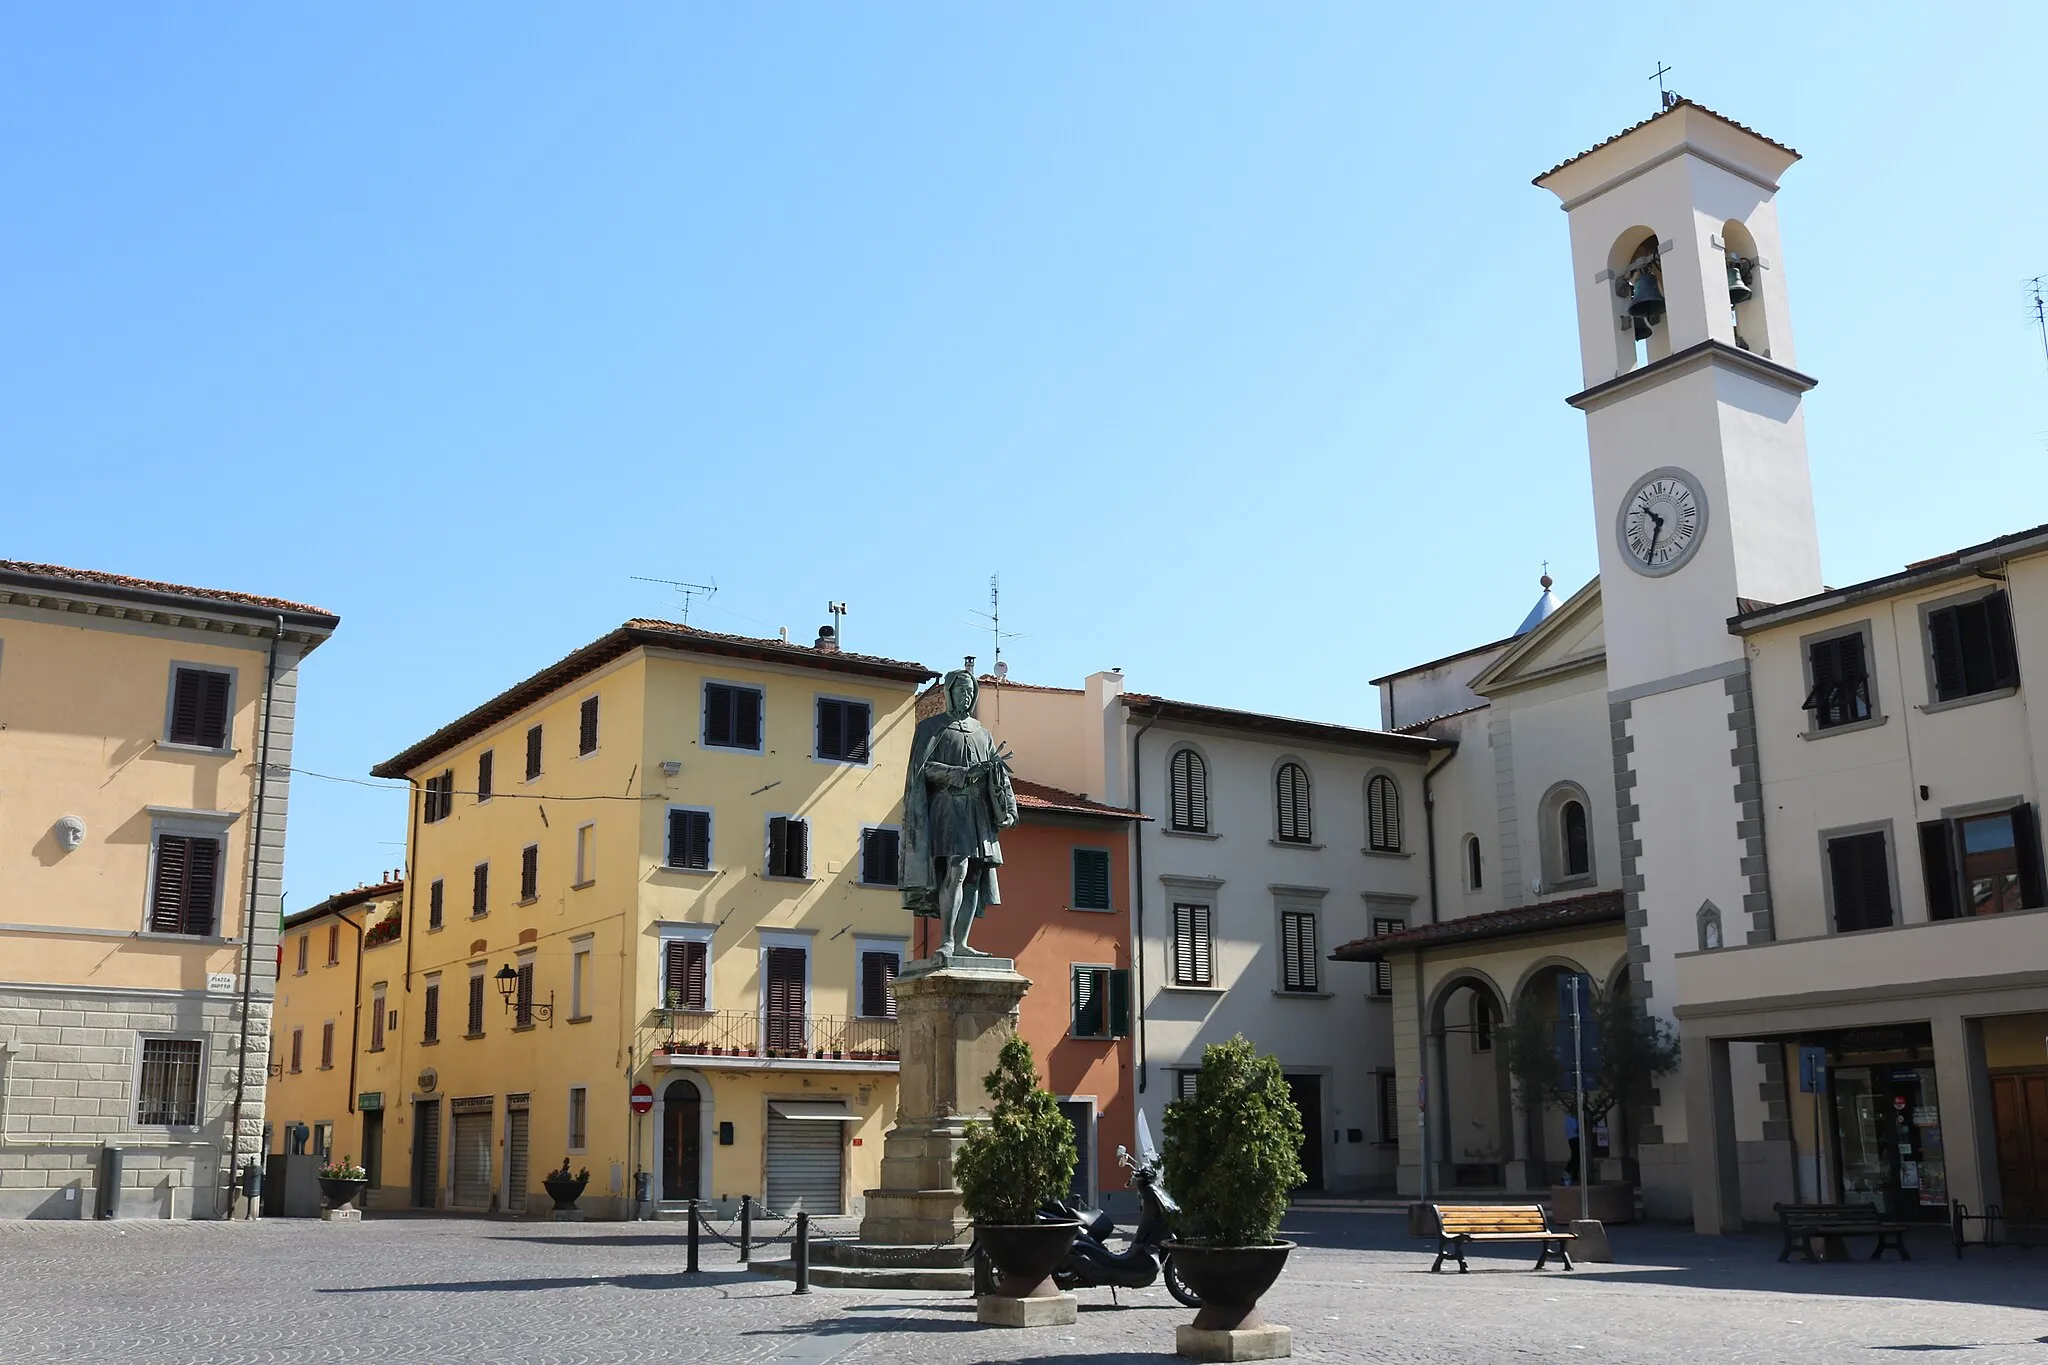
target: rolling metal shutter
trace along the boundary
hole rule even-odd
[[[414,1169],[413,1208],[431,1209],[437,1207],[440,1181],[440,1103],[436,1101],[415,1102]]]
[[[824,1103],[771,1101],[767,1123],[766,1205],[775,1215],[792,1215],[799,1207],[813,1215],[835,1215],[843,1213],[844,1125],[855,1117],[841,1106]]]
[[[452,1122],[454,1208],[486,1211],[490,1206],[490,1177],[492,1149],[490,1112],[457,1113]]]
[[[507,1174],[506,1207],[509,1212],[522,1213],[527,1211],[530,1174],[529,1143],[530,1124],[524,1096],[514,1096],[508,1101],[507,1128]]]

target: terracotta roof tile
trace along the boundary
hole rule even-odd
[[[1482,702],[1477,704],[1438,714],[1395,728],[1391,733],[1402,734],[1423,734],[1430,727],[1447,720],[1467,715],[1482,710],[1488,709],[1490,703]]]
[[[1014,777],[1011,782],[1021,809],[1057,813],[1095,816],[1132,821],[1150,820],[1138,812],[1102,803],[1051,785]]]
[[[1172,700],[1149,694],[1125,693],[1119,699],[1134,715],[1333,745],[1421,755],[1448,744],[1430,737],[1265,714]]]
[[[1795,157],[1799,155],[1796,150],[1734,120],[1692,100],[1681,97],[1648,118],[1605,139],[1582,152],[1569,158],[1534,178],[1532,183],[1540,186],[1544,180],[1578,161],[1680,109],[1693,108],[1754,137]]]
[[[1824,587],[1818,594],[1777,604],[1737,598],[1738,613],[1728,621],[1731,632],[1741,633],[1845,607],[1859,601],[1918,590],[1949,577],[1962,576],[2007,552],[2039,554],[2048,535],[2048,523],[1994,538],[1952,552],[1912,562],[1900,571],[1840,587]]]
[[[401,877],[371,885],[364,886],[332,896],[309,908],[284,917],[280,927],[289,929],[322,917],[352,909],[367,902],[402,892],[405,884]]]
[[[316,606],[261,595],[169,583],[100,571],[29,562],[0,560],[0,582],[41,579],[88,588],[108,589],[119,593],[188,598],[200,601],[339,620],[334,614]]]
[[[1424,947],[1436,947],[1548,932],[1586,925],[1623,921],[1624,911],[1620,892],[1605,891],[1524,907],[1459,918],[1350,942],[1334,948],[1328,957],[1338,961],[1376,961],[1391,952]]]

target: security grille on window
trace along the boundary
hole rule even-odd
[[[181,667],[174,670],[173,687],[167,742],[216,749],[228,747],[229,706],[232,674],[213,670]]]
[[[521,960],[517,966],[515,998],[515,1025],[520,1028],[527,1028],[533,1025],[534,979],[534,963],[530,957]]]
[[[522,902],[531,901],[537,898],[538,888],[538,844],[529,844],[522,849],[520,883],[520,897]]]
[[[860,1014],[865,1017],[882,1018],[897,1018],[897,1006],[892,987],[900,966],[900,954],[893,951],[872,949],[861,952],[861,983]]]
[[[467,1009],[467,1037],[481,1037],[484,1032],[485,979],[481,969],[476,969],[469,978]]]
[[[1399,852],[1401,848],[1401,818],[1399,792],[1392,778],[1383,774],[1370,778],[1367,787],[1368,824],[1368,848],[1374,852]]]
[[[1379,997],[1391,997],[1393,993],[1394,979],[1392,963],[1383,958],[1373,964],[1374,972],[1372,994]],[[1372,922],[1372,936],[1380,937],[1399,932],[1406,928],[1406,921],[1397,918],[1373,917]]]
[[[1077,848],[1072,851],[1072,906],[1077,909],[1106,911],[1111,909],[1111,855],[1106,849]]]
[[[892,828],[873,828],[862,831],[860,882],[870,885],[893,887],[900,885],[900,832]]]
[[[543,725],[535,725],[529,728],[526,737],[526,752],[525,775],[526,780],[531,781],[539,777],[542,769]]]
[[[1209,831],[1209,819],[1206,764],[1201,755],[1191,749],[1184,748],[1173,753],[1169,765],[1170,811],[1171,826],[1174,831],[1186,833],[1205,833]]]
[[[433,1043],[438,1041],[439,1009],[441,985],[437,981],[428,983],[424,989],[422,1007],[422,1043]]]
[[[494,751],[486,750],[478,757],[477,784],[476,798],[479,803],[490,800],[493,794],[494,768]]]
[[[1376,1076],[1378,1092],[1378,1143],[1390,1145],[1398,1143],[1400,1109],[1396,1074],[1389,1071],[1381,1071]]]
[[[769,820],[768,836],[767,875],[794,878],[808,877],[807,845],[808,841],[808,822],[800,818],[777,816]]]
[[[1835,931],[1848,932],[1889,926],[1894,922],[1885,833],[1873,832],[1830,838],[1827,845],[1833,905]]]
[[[821,759],[858,763],[868,762],[871,709],[866,703],[829,698],[818,698],[816,717],[816,756]]]
[[[1920,827],[1921,850],[1931,919],[1994,914],[2048,904],[2048,894],[2044,889],[2038,822],[2033,806],[2023,803],[2006,810],[1923,823]]]
[[[1312,825],[1309,776],[1300,763],[1288,762],[1281,765],[1276,776],[1276,813],[1277,837],[1281,842],[1312,843]]]
[[[579,710],[579,755],[587,755],[597,751],[599,739],[599,698],[594,696],[582,700]]]
[[[487,913],[488,905],[489,869],[487,863],[480,863],[474,868],[473,879],[472,917],[482,917]]]
[[[696,870],[709,870],[711,866],[711,811],[699,809],[672,808],[669,813],[667,863],[668,867]]]
[[[1937,701],[1947,701],[2017,686],[2019,681],[2008,594],[2001,589],[1969,602],[1928,612],[1926,617]]]
[[[437,823],[452,815],[453,801],[453,774],[451,769],[427,779],[423,785],[423,809],[422,818],[425,823]]]
[[[702,941],[688,940],[670,940],[664,944],[663,967],[663,999],[667,1008],[701,1012],[708,1008],[707,995],[708,945]]]
[[[708,747],[759,750],[762,740],[763,695],[760,689],[707,682],[704,688],[703,743]]]
[[[1130,1034],[1130,1004],[1129,975],[1127,971],[1106,966],[1077,966],[1072,968],[1071,987],[1072,1010],[1071,1033],[1074,1038],[1105,1039],[1125,1037]]]
[[[157,836],[156,864],[151,892],[149,926],[151,932],[205,937],[213,935],[220,888],[221,841],[218,837],[162,834]]]
[[[1213,982],[1212,966],[1211,907],[1205,904],[1177,902],[1173,907],[1173,983],[1182,986],[1211,986]]]
[[[203,1043],[199,1040],[173,1039],[143,1039],[136,1120],[139,1125],[182,1127],[195,1127],[198,1121],[199,1080],[203,1059]]]
[[[1809,644],[1808,659],[1812,684],[1802,708],[1812,713],[1814,729],[1824,730],[1868,720],[1873,716],[1863,636],[1859,631]]]
[[[1319,990],[1316,917],[1314,913],[1301,911],[1283,911],[1281,915],[1281,940],[1283,975],[1283,991],[1315,994]]]
[[[429,904],[428,925],[429,929],[439,929],[443,926],[445,906],[445,889],[444,880],[436,878],[431,882],[429,890]]]

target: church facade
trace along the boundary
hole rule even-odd
[[[2025,682],[2047,651],[2048,530],[2025,531],[1847,588],[1824,588],[1803,429],[1803,397],[1816,383],[1797,368],[1774,196],[1796,152],[1703,107],[1674,97],[1657,116],[1536,178],[1568,213],[1585,387],[1567,400],[1587,415],[1600,577],[1515,637],[1378,679],[1384,726],[1457,745],[1433,781],[1437,874],[1429,921],[1343,945],[1333,954],[1392,977],[1396,1090],[1417,1107],[1399,1137],[1402,1190],[1545,1189],[1565,1174],[1564,1116],[1520,1103],[1493,1041],[1500,1022],[1527,1008],[1556,1013],[1562,979],[1632,996],[1678,1031],[1684,1062],[1588,1136],[1600,1178],[1637,1183],[1645,1211],[1717,1232],[1769,1217],[1774,1200],[1855,1200],[1902,1218],[1947,1219],[1951,1203],[2002,1205],[2010,1221],[2048,1215],[2048,1090],[2048,931],[2037,810],[2048,720],[2030,717]]]

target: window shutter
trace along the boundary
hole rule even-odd
[[[1107,850],[1091,849],[1075,849],[1072,854],[1073,868],[1073,903],[1076,908],[1100,910],[1112,909],[1110,881],[1111,858]]]
[[[480,1035],[483,1031],[484,1015],[484,977],[480,974],[469,977],[469,985],[467,1019],[467,1032],[472,1035]]]
[[[790,947],[770,947],[766,953],[768,1030],[767,1047],[782,1051],[797,1051],[805,1046],[803,983],[806,950]]]
[[[1175,984],[1180,985],[1194,984],[1193,952],[1193,907],[1185,904],[1175,904],[1173,908],[1173,930],[1174,934],[1173,965]]]
[[[1889,926],[1893,919],[1884,837],[1880,832],[1833,839],[1829,844],[1829,856],[1835,896],[1835,920],[1838,933]]]
[[[1109,1036],[1118,1038],[1131,1036],[1131,975],[1128,969],[1116,969],[1106,973],[1108,992]]]
[[[431,1042],[438,1040],[440,985],[432,984],[425,988],[423,1004],[423,1041]]]
[[[521,963],[517,968],[515,995],[516,1011],[515,1018],[521,1028],[532,1024],[534,966],[530,961]]]
[[[753,749],[761,746],[762,694],[754,689],[736,689],[734,693],[734,715],[732,724],[733,744],[738,747]]]
[[[1174,829],[1187,829],[1191,827],[1188,760],[1192,757],[1188,750],[1175,753],[1170,763],[1171,824]]]
[[[1931,821],[1919,825],[1919,836],[1925,885],[1931,919],[1942,920],[1955,917],[1957,913],[1957,895],[1956,872],[1952,854],[1953,828],[1948,821]]]
[[[844,707],[842,703],[829,699],[820,699],[817,703],[817,753],[820,758],[837,759],[845,757],[846,744]]]
[[[867,1017],[897,1018],[897,1009],[893,994],[893,982],[898,974],[899,958],[897,953],[882,951],[871,951],[862,953],[862,997],[860,1013]]]
[[[1928,626],[1937,700],[1949,700],[1964,694],[1964,678],[1960,632],[1957,608],[1947,608],[1929,613]]]
[[[445,895],[444,880],[436,879],[430,884],[429,903],[429,928],[440,928],[443,922],[445,903]]]
[[[1836,686],[1840,679],[1839,660],[1836,640],[1825,640],[1814,643],[1809,649],[1809,662],[1812,679],[1810,691],[1802,705],[1804,709],[1815,712],[1815,725],[1823,728],[1836,722],[1831,717],[1831,702],[1835,695]]]
[[[784,875],[788,860],[788,840],[791,821],[785,817],[778,816],[770,818],[768,832],[768,871],[770,875]]]
[[[543,726],[536,725],[530,728],[527,734],[526,777],[531,780],[539,776],[542,768]]]
[[[494,751],[487,750],[478,757],[477,798],[479,802],[490,799],[493,793]]]
[[[1384,958],[1373,964],[1375,975],[1374,983],[1375,993],[1384,997],[1392,997],[1394,985],[1392,963]]]
[[[1174,829],[1192,832],[1208,832],[1206,781],[1206,766],[1201,756],[1191,749],[1181,749],[1174,754],[1170,764],[1171,822]]]
[[[1081,1038],[1093,1038],[1103,1036],[1103,1006],[1097,969],[1077,967],[1072,970],[1073,996],[1073,1036]]]
[[[158,838],[156,876],[152,897],[150,928],[153,933],[181,933],[191,841],[181,836],[164,835]]]
[[[521,864],[521,900],[531,900],[537,898],[538,866],[538,845],[529,845],[522,849]]]
[[[1991,668],[1990,687],[1994,689],[2016,686],[2019,680],[2008,593],[2001,589],[1987,596],[1983,602]]]
[[[1887,862],[1885,836],[1878,832],[1860,838],[1860,855],[1863,866],[1862,877],[1864,887],[1865,927],[1873,928],[1890,926],[1894,920]]]
[[[1211,909],[1208,905],[1191,905],[1192,953],[1192,963],[1194,975],[1194,984],[1206,986],[1213,984],[1212,970]]]
[[[808,823],[801,819],[792,819],[787,822],[787,854],[789,862],[787,876],[802,877],[807,875],[808,861],[807,839]]]
[[[579,716],[579,754],[591,754],[598,748],[599,736],[599,698],[594,696],[582,700]]]
[[[200,742],[211,747],[226,747],[228,742],[228,702],[231,677],[226,673],[205,672],[197,675],[200,680]]]
[[[733,746],[736,742],[733,731],[735,703],[734,689],[719,684],[706,684],[704,691],[704,743],[715,746]]]
[[[172,743],[199,744],[201,700],[195,671],[181,669],[174,672],[171,714],[170,739]]]
[[[482,916],[487,912],[488,902],[488,864],[478,864],[474,870],[473,883],[473,916]]]
[[[188,839],[189,855],[189,868],[183,906],[182,932],[193,935],[205,936],[213,933],[222,845],[219,839],[201,837]]]
[[[2030,804],[2022,803],[2013,808],[2011,813],[2015,852],[2018,865],[2022,903],[2025,908],[2038,908],[2048,904],[2048,887],[2044,887],[2038,818],[2034,808]]]

